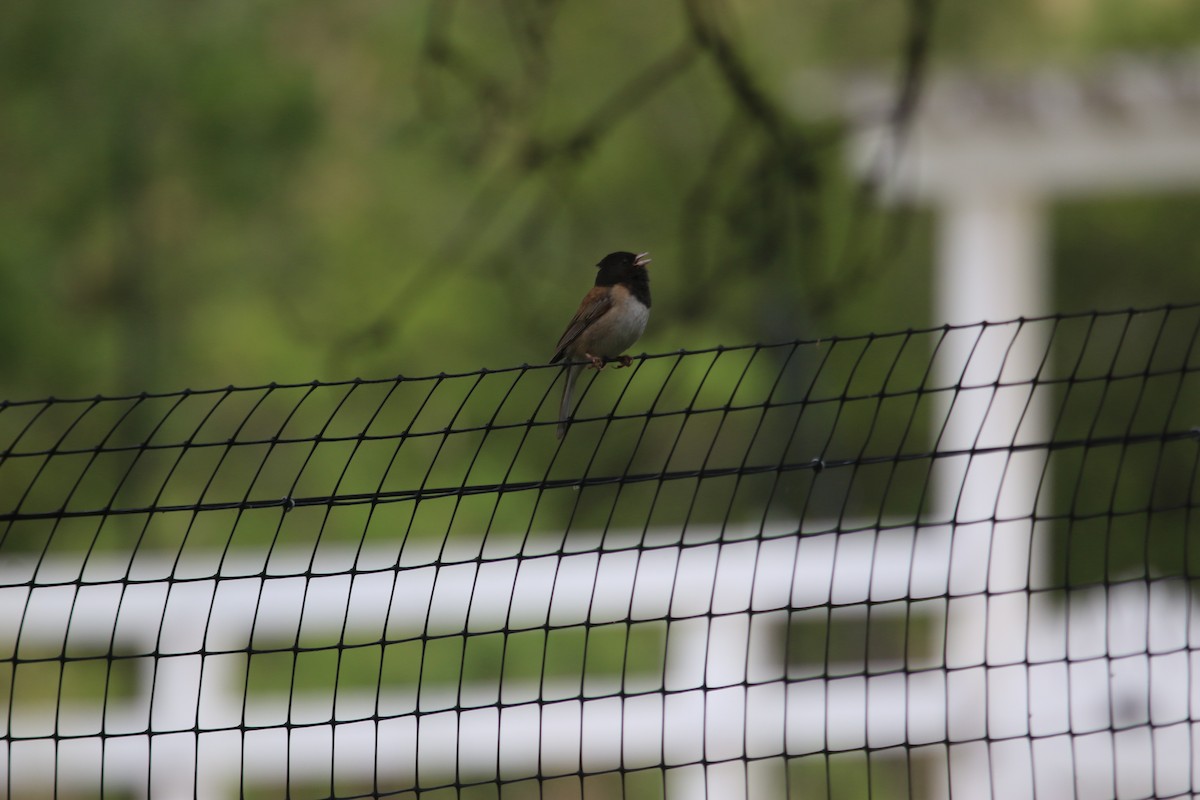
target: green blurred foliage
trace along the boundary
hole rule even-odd
[[[621,691],[644,692],[663,688],[666,622],[565,627],[399,641],[391,643],[296,651],[286,644],[278,650],[258,649],[241,669],[247,702],[260,709],[272,709],[282,720],[287,718],[288,698],[297,693],[321,703],[353,705],[353,700],[378,696],[378,704],[390,714],[411,713],[418,708],[438,707],[449,699],[471,707],[498,702],[502,695],[505,703],[546,701],[576,697],[582,692],[589,697],[613,695]]]
[[[654,255],[655,314],[642,348],[650,350],[901,327],[928,323],[929,219],[905,214],[890,222],[859,205],[832,128],[797,117],[799,79],[807,70],[897,70],[910,6],[898,0],[720,3],[680,4],[518,2],[480,7],[449,3],[217,2],[186,6],[126,0],[100,8],[77,0],[17,1],[0,8],[0,176],[0,392],[11,397],[433,372],[543,360],[590,279],[591,264],[610,249],[649,249]],[[933,33],[933,66],[1028,66],[1115,48],[1181,45],[1196,5],[1166,0],[1143,4],[1027,1],[999,6],[938,2]],[[711,52],[697,46],[697,23],[724,32],[775,121],[759,126]],[[1138,232],[1141,260],[1197,247],[1192,231],[1160,222]],[[674,63],[657,80],[644,79],[662,61]],[[1060,293],[1063,305],[1076,306],[1078,294]],[[801,184],[779,177],[797,169]],[[1075,252],[1069,227],[1063,252]]]
[[[607,530],[624,535],[662,527],[689,541],[757,535],[763,525],[781,522],[787,529],[828,530],[830,525],[917,519],[923,508],[929,460],[895,461],[898,454],[927,451],[935,396],[922,393],[938,331],[919,334],[857,338],[763,349],[730,349],[637,362],[631,369],[590,374],[581,382],[576,419],[562,445],[551,445],[559,370],[537,369],[426,380],[281,387],[111,401],[12,406],[0,415],[0,438],[14,451],[0,470],[0,507],[28,514],[74,513],[82,516],[15,522],[0,542],[3,552],[132,555],[141,547],[198,555],[226,549],[268,557],[279,542],[290,548],[384,545],[413,563],[438,552],[456,560],[487,546],[502,554],[523,551],[530,532],[559,540]],[[580,479],[674,474],[672,480],[577,486]],[[843,464],[823,472],[801,467],[818,457]],[[157,513],[96,514],[107,509],[160,509]],[[284,496],[303,504],[283,514],[277,503]],[[335,496],[358,500],[330,506],[320,499]],[[235,509],[242,502],[265,503],[264,508]],[[198,503],[211,508],[196,516],[187,510]],[[874,464],[847,466],[856,458],[876,459]],[[776,475],[769,465],[791,466]]]
[[[1200,406],[1200,351],[1196,348],[1200,319],[1193,311],[1110,318],[1109,324],[1080,318],[1058,324],[1052,353],[1055,374],[1069,380],[1051,388],[1052,439],[1061,442],[1092,442],[1050,452],[1041,506],[1050,554],[1048,574],[1040,578],[1050,586],[1082,586],[1142,578],[1191,577],[1200,573],[1196,544],[1200,531],[1189,521],[1200,497],[1200,463],[1194,438],[1166,438],[1198,429],[1196,409]],[[1130,283],[1127,290],[1131,301],[1138,300],[1139,289]]]
[[[0,30],[6,116],[3,170],[9,190],[0,212],[0,274],[5,278],[5,389],[18,392],[142,388],[137,384],[299,377],[316,372],[337,333],[379,312],[397,284],[422,297],[401,303],[417,341],[436,337],[439,362],[491,341],[506,349],[478,354],[508,362],[525,349],[494,332],[510,318],[497,304],[492,270],[458,281],[463,265],[429,261],[484,173],[513,125],[553,128],[577,117],[638,62],[604,51],[616,39],[633,53],[651,49],[654,22],[670,29],[672,14],[645,15],[630,27],[617,15],[577,11],[576,28],[543,56],[556,67],[530,119],[521,119],[506,105],[530,106],[531,99],[505,97],[506,73],[519,69],[510,50],[485,38],[496,12],[465,14],[458,19],[471,56],[497,88],[486,103],[444,78],[427,88],[429,114],[414,111],[429,66],[418,68],[417,35],[426,12],[415,4],[356,4],[355,10],[319,4],[221,3],[186,9],[130,1],[104,12],[71,0],[6,4]],[[568,211],[578,247],[538,232],[535,252],[500,253],[510,281],[524,284],[548,308],[566,308],[557,284],[576,267],[582,284],[593,253],[634,234],[642,247],[664,243],[636,220],[656,213],[685,159],[654,169],[662,152],[695,153],[713,111],[692,101],[689,115],[677,117],[651,107],[652,118],[597,155],[601,165],[579,179],[588,186]],[[400,366],[427,348],[390,342],[388,359]]]

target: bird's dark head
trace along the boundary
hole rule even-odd
[[[625,284],[646,306],[650,305],[648,264],[651,260],[648,253],[635,254],[630,252],[619,251],[608,254],[597,264],[598,272],[595,283],[596,286],[613,286],[619,284]]]
[[[648,253],[635,254],[624,250],[607,254],[596,266],[602,269],[621,269],[644,268],[651,262]]]
[[[620,251],[607,254],[597,265],[599,272],[597,279],[597,285],[610,285],[627,280],[637,274],[646,275],[646,268],[651,260],[648,253],[635,254],[630,252]]]

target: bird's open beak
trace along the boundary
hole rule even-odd
[[[651,261],[648,251],[640,254],[635,257],[634,265],[638,267],[646,267]]]

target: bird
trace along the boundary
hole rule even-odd
[[[586,295],[560,338],[550,364],[565,361],[566,373],[556,435],[561,440],[567,431],[573,388],[582,369],[589,365],[600,371],[608,360],[618,360],[623,367],[628,367],[633,359],[622,354],[639,339],[646,327],[651,305],[648,270],[649,254],[618,251],[607,255],[597,263],[598,272],[593,287]]]

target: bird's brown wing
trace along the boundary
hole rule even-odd
[[[566,354],[567,349],[580,337],[585,330],[612,308],[613,302],[609,287],[597,286],[588,292],[560,339],[550,363],[555,363],[561,360]]]

